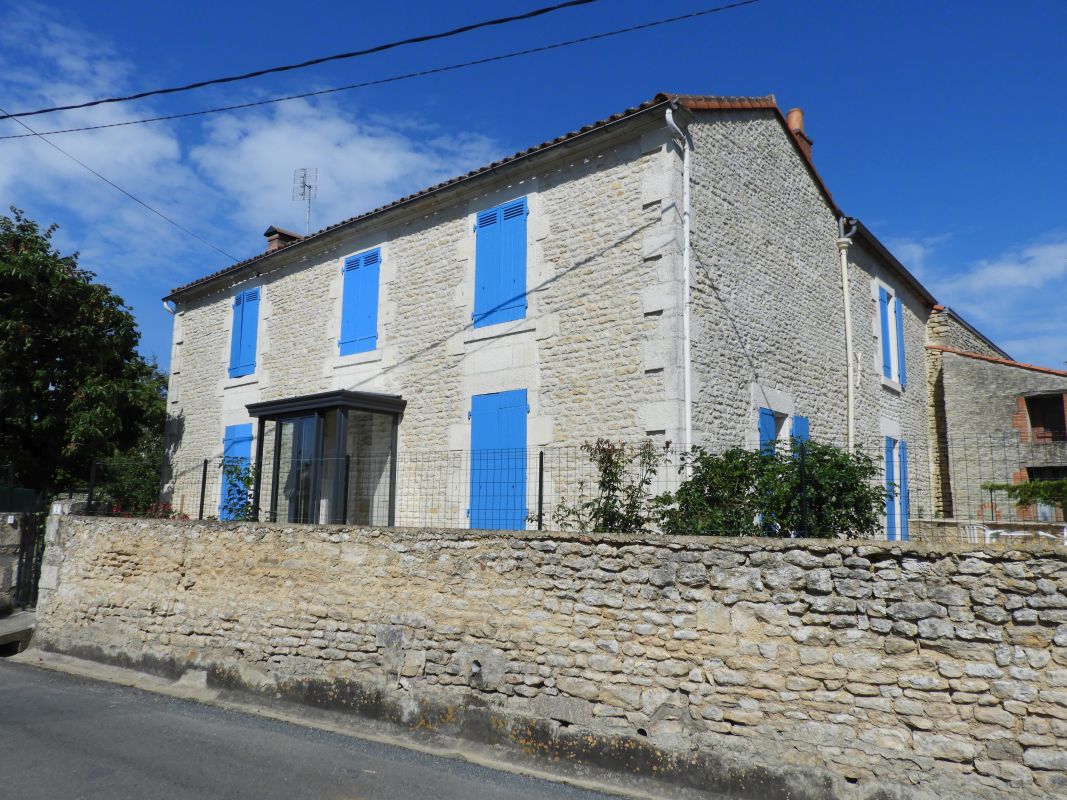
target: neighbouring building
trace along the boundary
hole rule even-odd
[[[850,438],[885,461],[887,536],[906,538],[909,518],[945,502],[932,486],[930,399],[936,390],[926,360],[934,324],[973,331],[940,313],[933,297],[863,224],[844,217],[816,171],[800,111],[783,116],[772,98],[659,95],[646,103],[305,237],[271,226],[266,252],[174,290],[166,299],[174,308],[174,338],[168,408],[169,498],[178,510],[194,514],[208,492],[205,515],[225,513],[223,501],[236,478],[204,462],[222,456],[255,463],[254,504],[261,518],[285,521],[526,528],[535,491],[552,500],[574,490],[574,475],[561,460],[536,476],[531,454],[603,437],[633,440],[648,437],[682,446],[760,446],[808,436],[843,444]],[[846,274],[850,329],[847,333],[842,273]]]
[[[1030,481],[1067,479],[1067,372],[1014,361],[998,350],[974,346],[975,342],[954,342],[955,346],[941,343],[928,345],[932,393],[932,417],[935,427],[934,492],[936,509],[941,516],[981,520],[994,523],[1010,520],[1041,522],[1064,522],[1062,509],[1052,506],[1016,507],[1005,493],[982,488],[988,484],[1017,484]]]

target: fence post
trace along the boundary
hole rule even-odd
[[[539,531],[543,530],[543,510],[544,488],[544,451],[540,449],[538,460],[538,515],[537,519]]]
[[[799,461],[801,500],[801,533],[804,538],[809,537],[808,524],[808,504],[807,491],[806,468],[806,452],[807,448],[805,443],[800,443]]]
[[[97,459],[93,458],[91,465],[87,497],[86,512],[87,515],[93,515],[93,503],[97,471]]]
[[[351,461],[351,454],[345,454],[345,461],[343,487],[343,492],[341,500],[342,506],[342,517],[341,521],[343,525],[348,525],[348,510],[349,488]]]
[[[199,503],[198,520],[203,520],[204,516],[204,511],[207,477],[209,461],[207,458],[203,460]]]

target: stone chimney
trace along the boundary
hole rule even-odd
[[[800,148],[810,161],[812,157],[812,148],[813,140],[804,132],[804,120],[802,108],[793,108],[789,110],[786,118],[787,126],[794,136]]]
[[[267,239],[267,253],[272,253],[288,245],[303,239],[304,237],[296,233],[283,229],[271,225],[263,234]]]

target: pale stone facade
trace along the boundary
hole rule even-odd
[[[175,505],[189,511],[202,459],[220,456],[225,426],[248,422],[247,404],[340,389],[400,395],[408,402],[399,429],[400,454],[469,450],[471,397],[515,388],[528,390],[527,445],[531,451],[606,437],[684,443],[682,151],[664,121],[665,100],[561,147],[544,147],[491,170],[333,228],[209,281],[177,290],[170,395],[170,442],[176,474]],[[836,208],[773,104],[755,108],[678,111],[692,142],[692,443],[721,447],[755,443],[758,408],[809,417],[813,438],[845,444],[846,363]],[[925,350],[932,298],[887,254],[859,239],[849,248],[849,274],[856,366],[856,428],[859,444],[880,459],[884,436],[908,441],[913,513],[931,508]],[[521,196],[528,200],[527,311],[523,320],[473,328],[475,214]],[[377,347],[371,352],[338,356],[343,259],[373,246],[382,250]],[[255,374],[227,379],[232,295],[252,287],[262,290]],[[903,300],[907,387],[881,379],[878,286]],[[435,517],[407,521],[448,525],[462,516],[469,489],[461,475],[435,501]],[[570,481],[559,473],[546,480],[549,507]],[[273,430],[267,427],[264,452],[271,453]]]
[[[908,799],[1062,797],[1067,788],[1067,550],[1036,544],[1002,546],[603,534],[517,533],[185,522],[66,517],[52,519],[41,582],[36,641],[44,648],[180,676],[187,668],[207,671],[209,685],[243,689],[399,721],[413,729],[496,737],[493,742],[574,764],[615,753],[613,764],[702,788],[717,797]]]

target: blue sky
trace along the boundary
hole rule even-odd
[[[762,2],[693,21],[512,61],[255,110],[54,137],[54,141],[108,177],[240,259],[263,249],[262,231],[270,224],[302,230],[304,210],[290,198],[293,168],[317,166],[321,183],[313,227],[323,226],[641,102],[660,91],[745,95],[774,93],[781,107],[803,106],[818,168],[843,210],[862,219],[947,304],[953,306],[1018,359],[1059,367],[1067,360],[1067,246],[1065,133],[1067,129],[1067,4],[1052,0],[1025,2]],[[188,0],[180,5],[113,0],[106,3],[63,2],[0,3],[0,104],[9,112],[170,85],[311,58],[535,7],[546,2],[386,3],[287,2],[225,3]],[[143,334],[142,351],[168,366],[171,323],[159,300],[170,288],[227,265],[227,259],[172,228],[34,139],[0,140],[0,207],[18,206],[42,223],[59,222],[58,242],[132,305]],[[589,6],[450,40],[181,95],[26,119],[39,130],[139,118],[364,81],[547,43],[709,7],[715,0],[602,0]],[[0,134],[22,132],[13,121],[1,121]]]

